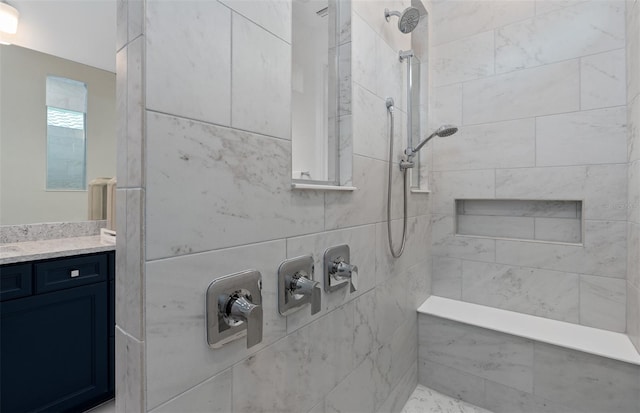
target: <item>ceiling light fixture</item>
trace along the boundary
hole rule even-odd
[[[0,42],[3,44],[9,44],[6,40],[8,36],[5,35],[12,35],[16,34],[18,25],[19,13],[17,9],[4,2],[0,2]]]

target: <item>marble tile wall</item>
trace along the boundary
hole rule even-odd
[[[625,66],[635,65],[625,47],[625,10],[637,6],[637,2],[620,0],[600,1],[456,1],[444,0],[431,3],[432,38],[430,116],[432,129],[444,123],[458,124],[461,130],[450,138],[434,140],[430,175],[432,220],[433,266],[432,292],[438,295],[620,332],[627,331],[626,312],[637,311],[637,285],[623,289],[627,271],[627,237],[637,236],[636,225],[627,222],[631,204],[627,197],[629,177],[636,177],[634,167],[627,167],[628,153],[636,153],[631,136],[634,130],[626,92],[633,80],[627,79]],[[455,235],[455,199],[564,200],[582,201],[581,229],[572,222],[516,220],[507,228],[513,238],[536,234],[545,236],[549,242],[501,239],[507,230],[489,224],[486,237]],[[464,221],[463,229],[480,225]],[[636,261],[629,255],[629,268]]]
[[[116,358],[115,362],[116,376],[116,412],[146,412],[146,389],[145,278],[145,249],[144,245],[145,233],[145,147],[146,143],[145,128],[145,80],[144,65],[146,48],[144,30],[145,23],[144,4],[143,0],[117,0],[116,84],[117,142],[117,172],[118,180],[116,202],[117,227],[118,239],[116,245]]]
[[[626,325],[627,333],[640,353],[640,127],[640,69],[639,65],[640,57],[640,3],[636,0],[626,0],[626,38],[627,108],[628,188],[627,221],[628,252],[626,285],[627,305],[627,321]]]
[[[352,77],[348,128],[353,128],[353,150],[353,183],[359,190],[351,192],[291,191],[290,102],[291,1],[287,0],[228,0],[196,2],[118,0],[118,44],[119,176],[124,176],[118,190],[119,231],[127,235],[118,245],[117,412],[217,411],[222,412],[399,412],[417,383],[417,307],[430,293],[431,220],[428,194],[410,195],[408,241],[404,255],[397,261],[388,254],[385,203],[388,142],[385,97],[394,96],[401,114],[404,109],[404,65],[398,61],[397,50],[410,48],[410,39],[384,20],[383,9],[403,10],[411,0],[353,1],[341,33],[351,55]],[[207,346],[204,307],[206,288],[215,278],[250,268],[258,269],[263,276],[264,341],[249,350],[241,339],[214,351]],[[345,243],[351,246],[352,263],[359,265],[360,287],[354,294],[345,289],[322,295],[322,311],[312,316],[307,307],[284,318],[277,312],[276,273],[281,260],[309,253],[315,256],[316,279],[322,278],[322,255],[327,247]],[[396,198],[392,207],[392,231],[396,239],[401,229],[401,205]],[[404,127],[400,115],[394,139],[399,157]],[[394,193],[399,194],[401,179],[396,175]]]
[[[639,410],[640,404],[640,366],[588,354],[432,316],[419,314],[419,349],[418,382],[425,386],[497,413],[525,412],[529,413],[586,412],[615,412],[626,413]]]

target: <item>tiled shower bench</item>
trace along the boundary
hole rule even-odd
[[[431,296],[418,308],[419,342],[419,383],[443,393],[498,413],[534,412],[541,413],[579,412],[584,413],[640,413],[640,356],[626,335],[588,327],[435,296]]]

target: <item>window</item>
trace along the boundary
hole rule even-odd
[[[86,190],[86,128],[87,90],[86,83],[59,77],[48,76],[46,84],[47,128],[47,169],[46,190]]]

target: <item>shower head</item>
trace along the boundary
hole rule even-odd
[[[418,9],[414,7],[407,7],[403,12],[395,11],[389,11],[389,9],[385,9],[384,15],[387,22],[391,21],[390,20],[390,16],[397,16],[399,19],[398,24],[398,28],[402,33],[407,34],[413,31],[417,26],[419,22],[420,18],[420,13]]]
[[[405,151],[406,155],[410,158],[414,157],[417,152],[429,141],[436,136],[443,137],[447,137],[455,134],[458,130],[457,126],[448,124],[442,126],[435,131],[420,143],[417,147],[413,148],[409,148]]]
[[[434,132],[434,134],[440,137],[446,137],[450,136],[454,134],[458,131],[458,128],[454,125],[443,125]]]

